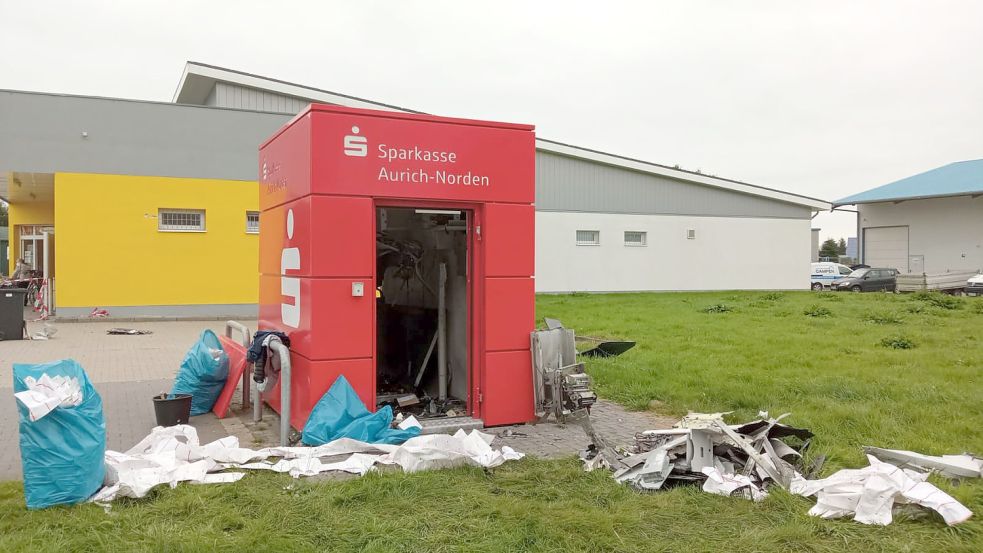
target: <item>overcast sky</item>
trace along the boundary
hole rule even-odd
[[[482,7],[467,2],[251,2],[247,1],[35,2],[0,0],[0,88],[170,101],[186,60],[200,61],[437,114],[533,123],[542,137],[831,200],[952,162],[983,157],[983,1],[865,1],[489,2]],[[824,237],[855,235],[853,214],[819,215]]]

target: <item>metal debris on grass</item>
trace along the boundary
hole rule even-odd
[[[609,340],[608,339],[589,336],[575,336],[576,341],[591,343],[593,346],[588,349],[577,352],[577,354],[586,357],[612,357],[620,355],[633,348],[637,343],[633,341]],[[544,322],[548,330],[564,329],[562,322],[557,319],[553,319],[548,317],[544,317]]]
[[[653,490],[685,482],[704,482],[704,491],[724,495],[734,495],[759,500],[767,496],[767,488],[772,485],[788,488],[812,436],[810,431],[785,425],[778,422],[787,415],[772,419],[762,412],[763,418],[740,425],[727,425],[723,420],[724,413],[689,413],[673,429],[647,431],[637,434],[632,454],[620,459],[622,467],[614,472],[614,479],[639,490]],[[587,454],[585,462],[591,469],[599,465]]]
[[[702,482],[702,489],[710,493],[759,501],[767,497],[769,488],[777,486],[804,497],[817,496],[817,502],[808,514],[825,518],[850,517],[864,524],[886,525],[892,521],[892,510],[896,505],[915,504],[935,510],[949,526],[964,522],[973,514],[956,500],[925,480],[932,471],[948,477],[981,477],[983,460],[967,454],[936,457],[905,451],[866,447],[870,466],[860,469],[844,469],[824,479],[812,480],[820,470],[825,457],[819,456],[806,465],[804,455],[813,436],[811,431],[780,423],[788,414],[772,419],[763,411],[760,419],[737,425],[729,425],[722,419],[727,413],[690,413],[671,429],[645,431],[637,434],[632,452],[613,461],[598,454],[598,449],[592,445],[581,456],[586,471],[604,468],[611,470],[616,481],[642,491],[658,490],[673,485]]]
[[[810,515],[825,518],[836,518],[851,517],[858,522],[871,525],[886,525],[891,523],[895,506],[909,504],[916,504],[936,511],[948,525],[952,526],[968,520],[972,515],[971,511],[952,497],[927,481],[929,473],[899,467],[891,463],[881,461],[873,455],[867,455],[870,465],[861,469],[843,469],[824,479],[808,480],[797,475],[790,488],[789,492],[806,497],[815,495],[818,501],[809,511]]]
[[[902,468],[909,468],[921,472],[936,472],[948,478],[983,477],[983,460],[969,454],[953,455],[931,456],[909,451],[885,449],[868,446],[863,447],[865,454],[871,455],[882,461],[890,463]]]

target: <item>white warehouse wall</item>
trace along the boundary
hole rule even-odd
[[[924,269],[926,273],[983,269],[983,197],[960,196],[954,197],[904,201],[896,204],[891,202],[858,205],[860,228],[896,226],[909,226],[908,256],[924,255]],[[861,248],[866,248],[866,244],[861,243]]]
[[[536,212],[536,291],[543,292],[596,291],[600,292],[660,290],[808,289],[811,247],[811,220],[804,219],[643,215],[568,212]],[[577,246],[576,230],[600,230],[600,246]],[[624,231],[647,231],[647,246],[624,246]],[[695,229],[696,239],[687,239],[687,229]]]

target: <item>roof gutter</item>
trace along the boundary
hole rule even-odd
[[[936,194],[912,196],[865,200],[853,200],[846,198],[832,202],[833,208],[846,205],[856,205],[878,203],[898,203],[906,201],[967,196],[976,197],[983,196],[983,189],[976,191],[972,191],[949,194]]]

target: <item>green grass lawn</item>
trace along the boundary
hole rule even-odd
[[[805,514],[814,501],[775,491],[761,503],[708,495],[693,486],[642,495],[615,484],[604,472],[583,474],[576,459],[561,461],[524,460],[489,471],[462,469],[416,474],[378,474],[343,482],[296,480],[280,475],[250,474],[238,484],[157,490],[146,500],[118,502],[109,513],[90,505],[26,512],[19,483],[0,483],[0,551],[181,550],[390,551],[983,551],[983,480],[955,484],[933,477],[933,481],[976,513],[976,519],[948,529],[937,516],[916,511],[881,529],[847,521],[824,521]],[[817,432],[812,452],[828,454],[827,474],[840,467],[865,465],[860,445],[912,449],[927,453],[982,452],[983,299],[957,299],[952,310],[915,297],[878,294],[754,293],[750,292],[545,296],[538,298],[538,315],[556,317],[582,334],[632,338],[640,345],[619,358],[589,362],[600,395],[636,409],[654,407],[667,415],[696,411],[733,411],[732,420],[750,419],[760,410],[794,413],[788,422]]]

